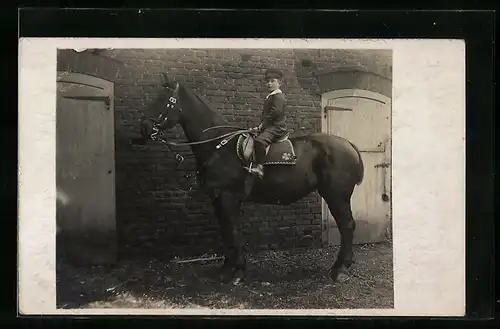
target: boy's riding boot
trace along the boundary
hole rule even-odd
[[[260,178],[263,178],[264,174],[263,168],[263,164],[262,164],[264,159],[266,150],[264,145],[260,142],[256,142],[255,145],[255,162],[256,166],[249,169],[249,173],[256,175]]]
[[[255,175],[262,179],[264,175],[263,169],[263,165],[262,164],[258,164],[254,167],[253,167],[250,169],[249,170],[250,173]]]

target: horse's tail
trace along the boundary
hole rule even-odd
[[[364,178],[364,163],[361,156],[360,152],[356,145],[351,142],[349,142],[351,145],[355,150],[358,155],[359,162],[358,163],[358,175],[356,184],[359,185],[361,184]]]

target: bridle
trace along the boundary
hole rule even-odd
[[[236,131],[224,134],[208,139],[194,142],[182,143],[175,143],[166,140],[165,135],[162,129],[168,120],[168,116],[164,113],[169,110],[177,108],[179,112],[182,112],[178,95],[179,87],[178,82],[175,89],[163,86],[174,93],[169,98],[167,103],[165,106],[166,110],[160,113],[157,118],[150,118],[152,125],[152,132],[150,135],[151,140],[165,144],[170,151],[173,151],[171,146],[187,146],[204,144],[218,140],[223,140],[215,146],[216,150],[218,150],[227,144],[232,139],[244,133],[251,133],[255,131],[254,129],[244,129],[238,126],[226,125],[215,126],[207,128],[203,132],[219,128],[231,128],[236,129]],[[202,168],[208,166],[215,158],[216,152],[212,156],[203,163]],[[184,161],[184,157],[177,152],[175,157],[179,164]],[[195,174],[195,184],[199,183],[200,167]],[[186,178],[190,177],[192,175],[187,175]]]
[[[237,129],[237,131],[228,133],[212,138],[195,142],[181,143],[176,143],[168,141],[163,137],[164,135],[162,128],[168,120],[168,116],[162,111],[156,119],[149,118],[153,124],[152,129],[153,130],[149,137],[154,141],[158,141],[165,144],[171,150],[171,146],[187,146],[204,144],[221,139],[223,140],[215,147],[219,149],[228,143],[232,139],[240,134],[253,132],[255,129],[244,129],[238,126],[226,125],[217,126],[206,128],[203,132],[214,129],[221,128],[232,128]],[[165,106],[167,110],[177,108],[179,112],[183,112],[179,104],[178,89],[179,91],[179,85],[177,82],[176,88],[165,87],[173,92],[173,95],[169,97],[168,102]]]
[[[163,87],[173,91],[173,96],[169,97],[168,102],[165,106],[166,108],[165,112],[162,111],[157,118],[149,118],[152,123],[152,132],[149,137],[154,141],[158,141],[165,144],[171,150],[169,143],[163,138],[164,134],[162,128],[168,121],[168,116],[164,113],[167,111],[176,107],[176,105],[180,113],[182,109],[178,104],[178,96],[177,96],[179,88],[179,84],[177,84],[175,89],[168,87]]]

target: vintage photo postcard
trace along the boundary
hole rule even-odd
[[[140,39],[20,38],[19,97],[19,314],[247,315],[394,316],[460,316],[465,314],[465,45],[462,40],[304,39]]]

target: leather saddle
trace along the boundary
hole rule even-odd
[[[289,133],[286,136],[270,144],[266,149],[266,154],[263,165],[295,165],[297,158],[293,144],[289,138]],[[236,145],[238,157],[246,164],[253,162],[255,154],[254,147],[254,137],[250,134],[241,134],[238,138]]]

